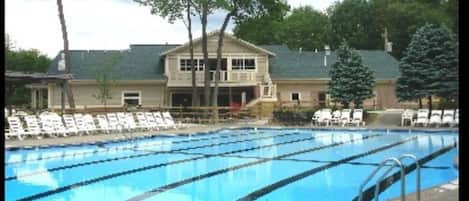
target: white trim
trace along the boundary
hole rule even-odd
[[[128,90],[124,91],[121,91],[121,106],[124,106],[125,102],[124,101],[124,94],[127,93],[137,93],[139,94],[138,98],[136,98],[138,101],[138,105],[142,105],[141,100],[142,102],[142,93],[141,91],[133,90]],[[129,98],[132,99],[134,98]]]
[[[52,106],[52,97],[53,99],[52,92],[52,84],[48,84],[48,108],[51,108]]]
[[[296,93],[298,94],[298,100],[301,101],[301,93],[299,92],[290,92],[290,101],[295,101],[297,100],[293,100],[293,94]]]

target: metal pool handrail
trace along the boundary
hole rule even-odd
[[[405,177],[404,168],[400,160],[394,157],[390,157],[381,162],[377,168],[372,172],[362,184],[359,189],[359,197],[358,201],[362,201],[363,191],[363,189],[365,186],[376,174],[387,162],[392,161],[393,163],[392,165],[380,179],[380,180],[385,177],[383,176],[386,175],[394,168],[396,164],[400,167],[401,171],[401,200],[404,201],[405,201]],[[376,184],[379,185],[379,182]],[[376,196],[376,192],[375,190],[375,194]]]
[[[402,154],[399,158],[400,161],[405,158],[410,158],[414,160],[415,161],[417,174],[416,181],[416,191],[417,201],[420,201],[421,195],[420,197],[421,185],[421,169],[420,165],[416,156],[412,154]]]

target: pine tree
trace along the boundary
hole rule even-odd
[[[333,64],[331,69],[329,72],[331,76],[331,80],[329,84],[329,93],[334,100],[339,102],[346,108],[348,108],[350,102],[354,102],[355,108],[361,107],[364,100],[373,97],[373,88],[375,84],[373,73],[369,67],[363,64],[362,58],[356,51],[349,47],[344,40],[337,51],[338,61]]]
[[[445,26],[439,26],[427,24],[417,30],[413,36],[411,42],[407,48],[399,65],[401,76],[397,79],[396,94],[400,101],[409,101],[427,97],[429,98],[429,108],[431,108],[431,96],[435,95],[446,98],[455,99],[458,97],[459,88],[458,83],[459,76],[458,71],[459,70],[457,49],[451,32]]]

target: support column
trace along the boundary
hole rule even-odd
[[[37,96],[38,104],[38,108],[36,109],[42,109],[44,104],[42,103],[44,102],[43,95],[44,90],[42,89],[38,89],[38,95],[37,93],[38,97]]]
[[[37,91],[36,93],[37,89],[33,88],[31,88],[31,98],[30,102],[32,110],[33,109],[37,109],[37,95],[36,97]]]
[[[230,106],[233,101],[232,96],[232,91],[231,86],[228,86],[228,90],[229,102]]]

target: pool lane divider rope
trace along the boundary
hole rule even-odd
[[[457,145],[456,141],[454,144],[446,146],[441,149],[434,152],[418,160],[418,164],[422,165],[432,160],[437,157],[446,153],[457,146]],[[379,189],[379,193],[383,192],[392,185],[401,179],[401,176],[400,171],[396,171],[395,173],[383,179],[379,184],[380,188]],[[363,198],[362,196],[363,201],[370,201],[374,199],[374,194],[376,186],[377,185],[372,185],[364,191],[363,192]],[[416,169],[416,165],[417,164],[413,163],[411,165],[405,166],[404,170],[405,174],[406,175],[415,170]],[[358,201],[358,194],[356,197],[351,200],[353,201]],[[409,185],[417,185],[413,183],[412,183]]]
[[[37,175],[61,170],[79,167],[83,166],[115,161],[128,159],[148,156],[169,153],[178,153],[179,151],[183,151],[202,148],[212,147],[230,144],[234,144],[259,140],[271,138],[277,138],[300,134],[302,133],[295,132],[293,133],[289,133],[278,135],[265,136],[254,138],[250,138],[241,140],[224,142],[220,143],[216,143],[191,147],[187,147],[173,150],[169,151],[160,151],[140,150],[142,151],[146,151],[147,153],[140,154],[130,155],[119,157],[105,159],[73,164],[65,166],[61,166],[40,171],[34,172],[29,173],[18,176],[5,177],[5,181],[15,180],[19,178]],[[327,137],[325,136],[321,136],[317,137],[312,137],[304,138],[297,140],[289,141],[281,143],[272,144],[269,146],[274,146],[291,143],[310,140],[316,138]],[[250,148],[242,150],[244,151],[248,151],[263,148],[265,148],[261,146]],[[242,151],[236,150],[232,153],[237,153]],[[131,150],[136,150],[134,149],[128,149]]]
[[[286,185],[317,173],[353,160],[367,156],[372,154],[386,150],[391,148],[417,139],[419,136],[415,136],[409,138],[405,140],[390,144],[359,154],[358,154],[341,159],[322,166],[317,167],[300,173],[284,179],[252,192],[245,196],[237,200],[239,201],[250,201],[258,199],[258,198]]]
[[[300,162],[321,163],[330,163],[336,161],[334,160],[323,160],[305,159],[301,159],[287,158],[289,159],[283,158],[285,159],[275,159],[278,161]],[[267,159],[268,157],[249,156],[237,155],[219,155],[222,157],[248,159]],[[377,166],[381,165],[379,163],[363,162],[346,162],[342,164],[344,164],[364,166]],[[452,167],[448,166],[425,166],[423,165],[419,168],[426,169],[449,169]],[[177,152],[177,153],[189,155],[205,155],[202,153],[180,152]],[[390,164],[386,164],[383,166],[391,166]]]
[[[146,199],[150,197],[155,196],[166,191],[173,189],[186,184],[195,182],[199,180],[208,178],[214,176],[232,171],[246,167],[256,165],[283,158],[285,158],[297,155],[316,151],[341,145],[347,143],[351,143],[358,140],[357,139],[350,139],[352,140],[333,143],[328,145],[312,148],[302,150],[286,154],[281,155],[274,157],[242,164],[222,169],[197,176],[189,178],[176,182],[148,191],[136,196],[129,199],[126,201],[137,201]],[[364,140],[373,138],[379,136],[384,136],[382,135],[372,135],[370,136],[365,136],[359,139],[360,140]]]
[[[55,194],[70,190],[71,189],[80,187],[121,176],[152,169],[192,161],[213,157],[218,155],[204,155],[203,156],[185,159],[173,161],[165,163],[161,163],[124,171],[111,174],[99,177],[92,179],[79,182],[64,186],[51,190],[29,196],[18,200],[19,201],[28,201],[43,198]],[[262,160],[252,163],[247,163],[243,165],[237,165],[241,167],[234,166],[230,168],[226,168],[215,172],[220,172],[213,175],[219,174],[230,171],[235,167],[239,168],[253,165],[266,162],[278,158],[287,157],[304,153],[316,151],[323,149],[332,147],[356,141],[356,138],[348,141],[344,141],[327,145],[321,146],[290,153],[275,157],[271,159],[266,160]],[[382,134],[371,135],[364,136],[359,140],[371,139],[371,138],[387,136]],[[201,175],[190,178],[192,179],[185,182],[185,183],[189,183],[197,180],[202,179]],[[242,152],[246,150],[254,150],[251,148],[246,149],[238,150],[238,152]],[[234,150],[229,152],[218,154],[221,155],[230,153],[234,153]],[[266,147],[270,145],[260,146],[261,147]],[[205,176],[204,178],[208,177],[206,173]],[[277,146],[273,144],[269,146]],[[313,139],[316,137],[310,137]]]
[[[36,159],[24,160],[12,162],[9,162],[5,163],[5,166],[17,164],[21,163],[25,163],[51,159],[67,157],[68,156],[74,156],[90,154],[95,154],[101,152],[109,151],[113,149],[95,149],[97,150],[86,152],[82,152],[71,154],[64,154],[66,153],[56,156],[44,157],[40,157]],[[258,135],[262,133],[260,132],[250,132],[246,133],[240,133],[225,135],[219,135],[210,137],[202,138],[198,138],[186,140],[171,141],[170,144],[176,144],[193,142],[209,140],[218,139],[228,138],[240,136],[251,135]],[[92,146],[103,147],[104,144],[108,144],[108,143],[97,143],[91,145],[87,144],[88,146]],[[112,143],[121,143],[121,141],[117,142],[109,142],[110,145]],[[120,147],[116,146],[115,149],[119,148]],[[151,146],[152,145],[147,145],[147,146]],[[126,140],[130,142],[128,139]],[[297,133],[299,132],[294,132]],[[157,144],[160,145],[162,144]]]

